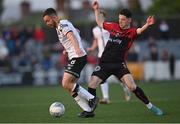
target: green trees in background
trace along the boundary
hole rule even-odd
[[[158,14],[163,16],[172,15],[176,15],[180,14],[180,0],[154,0],[154,5],[153,3],[152,7],[149,8],[148,13],[155,14],[159,13]]]

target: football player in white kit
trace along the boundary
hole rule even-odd
[[[49,8],[44,11],[43,18],[43,20],[48,27],[55,28],[60,42],[64,48],[64,52],[62,53],[67,53],[68,55],[68,64],[66,68],[63,76],[62,83],[63,88],[69,92],[77,103],[83,110],[83,112],[77,115],[80,117],[85,118],[94,117],[94,111],[99,101],[99,99],[91,94],[85,89],[78,84],[76,83],[78,79],[80,76],[81,71],[87,62],[86,56],[87,57],[86,53],[83,47],[81,42],[81,38],[78,32],[74,27],[70,21],[66,20],[61,20],[57,15],[56,11],[52,8]]]
[[[90,52],[94,51],[97,47],[98,49],[98,58],[100,58],[108,41],[110,34],[109,32],[103,29],[98,26],[95,26],[92,30],[94,38],[93,42],[91,46],[92,47],[87,48],[87,51]],[[102,97],[103,97],[100,101],[101,104],[108,104],[110,102],[109,97],[109,85],[107,81],[107,80],[102,84],[101,85]],[[121,83],[120,83],[123,88],[123,90],[125,94],[125,100],[128,101],[129,101],[131,97],[131,93],[125,84]],[[105,19],[106,15],[105,11],[101,10],[100,13],[103,19],[104,17]]]

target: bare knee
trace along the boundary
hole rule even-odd
[[[63,80],[62,83],[62,87],[66,90],[70,92],[71,92],[71,88],[69,83],[71,83],[67,80]]]
[[[103,81],[101,79],[95,76],[92,76],[88,85],[88,87],[95,89],[99,86],[98,85]]]
[[[96,83],[91,81],[88,85],[88,87],[95,89],[96,89],[97,86]]]
[[[135,90],[137,86],[135,85],[129,85],[128,87],[130,91],[134,91]]]
[[[124,82],[122,83],[125,83],[127,87],[128,87],[130,91],[134,91],[136,88],[137,87],[132,76],[133,75],[127,74],[123,76],[121,80]]]
[[[78,78],[76,78],[72,75],[68,73],[65,73],[63,77],[62,83],[62,87],[66,90],[70,92],[72,92],[72,90],[77,79]]]

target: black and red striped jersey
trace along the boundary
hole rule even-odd
[[[120,27],[118,23],[108,22],[104,22],[103,24],[103,28],[108,31],[109,31],[110,35],[110,36],[104,51],[100,60],[100,62],[105,62],[112,63],[116,62],[117,63],[123,61],[125,61],[127,57],[127,53],[133,42],[136,39],[137,35],[136,28],[122,29]]]

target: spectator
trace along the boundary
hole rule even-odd
[[[8,69],[10,65],[9,64],[8,56],[9,52],[7,47],[6,46],[5,42],[1,37],[0,35],[0,70],[7,70]]]
[[[57,69],[53,68],[51,68],[51,70],[50,68],[46,74],[48,81],[49,85],[57,85],[59,81],[58,75],[59,77]]]
[[[68,9],[69,11],[69,2],[71,1],[67,0],[57,0],[55,1],[56,3],[56,8],[58,16],[62,19],[68,19],[69,13]]]
[[[41,27],[40,26],[36,26],[35,31],[34,29],[34,33],[33,36],[34,34],[34,39],[38,42],[43,42],[45,38],[45,37],[44,33]]]
[[[169,59],[169,55],[168,50],[164,48],[163,50],[162,48],[161,59],[162,61],[167,62]]]
[[[139,58],[139,55],[138,57],[140,50],[140,46],[134,42],[132,46],[129,51],[128,57],[128,61],[135,62],[137,62]]]
[[[9,52],[4,40],[0,34],[0,60],[3,60],[8,56]]]
[[[10,28],[10,37],[14,40],[18,40],[19,38],[19,32],[17,28],[17,27],[14,26]]]
[[[159,26],[159,29],[161,34],[161,38],[164,40],[168,40],[169,38],[169,26],[166,21],[162,20]]]
[[[150,60],[154,61],[158,61],[158,51],[157,47],[153,46],[151,47],[150,48]]]
[[[172,53],[169,58],[169,67],[171,79],[174,79],[175,67],[175,57]]]
[[[35,71],[34,69],[33,76],[34,80],[33,84],[39,86],[40,85],[44,85],[45,83],[45,73],[40,64],[36,64],[35,67]]]
[[[93,22],[95,20],[94,15],[91,9],[91,5],[89,1],[87,0],[83,0],[82,3],[82,8],[83,10],[82,17],[87,17],[82,19],[85,20],[89,22]]]
[[[153,37],[149,37],[148,42],[148,46],[150,53],[150,60],[154,61],[158,61],[158,48],[154,38]]]
[[[148,39],[148,47],[150,48],[154,46],[155,47],[157,47],[157,45],[155,41],[154,37],[150,36]]]
[[[21,44],[21,46],[25,46],[24,45],[29,38],[28,36],[28,32],[26,27],[21,27],[19,33],[19,37]]]
[[[43,60],[42,59],[42,63],[41,63],[44,70],[47,71],[51,68],[52,68],[52,62],[50,58],[50,56],[51,56],[49,52],[45,52],[45,56]]]

